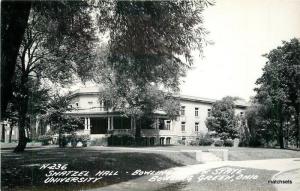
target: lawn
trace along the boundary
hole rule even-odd
[[[24,153],[16,154],[12,152],[12,148],[1,149],[1,190],[80,190],[90,188],[95,188],[130,180],[141,176],[130,176],[131,173],[138,169],[147,171],[154,170],[156,171],[179,166],[183,166],[198,163],[195,158],[192,152],[181,152],[187,150],[201,150],[206,151],[213,147],[183,146],[169,146],[167,147],[140,147],[132,148],[118,147],[99,147],[77,148],[38,147],[27,149]],[[40,170],[40,165],[50,163],[68,164],[68,170],[79,171],[89,171],[92,176],[100,170],[104,170],[119,171],[119,176],[107,176],[95,183],[68,183],[44,184],[45,176],[49,171],[44,170]],[[252,148],[225,148],[229,150],[229,160],[252,160],[276,158],[291,158],[300,157],[300,151],[274,149]],[[184,187],[184,183],[180,186]]]
[[[87,188],[94,188],[129,180],[140,176],[131,176],[130,174],[136,170],[139,169],[147,171],[153,170],[157,171],[174,167],[186,165],[187,164],[179,161],[189,161],[189,163],[197,163],[190,155],[179,153],[154,153],[130,152],[111,150],[108,148],[105,150],[96,150],[88,148],[71,148],[41,147],[28,150],[21,154],[12,153],[11,149],[2,150],[1,159],[2,164],[1,171],[1,182],[2,190],[81,190]],[[94,175],[100,170],[104,170],[119,171],[119,176],[112,176],[104,177],[101,181],[94,183],[80,183],[76,184],[72,183],[46,184],[43,183],[46,177],[47,171],[39,169],[42,164],[46,164],[51,163],[68,164],[68,170],[79,171],[88,171]]]
[[[300,151],[294,150],[283,149],[269,148],[259,148],[239,147],[221,147],[201,146],[174,146],[174,148],[170,147],[169,149],[173,149],[175,150],[180,148],[182,150],[187,150],[189,149],[194,150],[198,150],[207,151],[210,149],[228,149],[229,151],[229,160],[234,161],[255,160],[271,159],[290,158],[300,158]]]
[[[285,158],[300,158],[300,153],[299,151],[291,150],[277,149],[257,148],[231,148],[233,149],[229,149],[229,160],[235,161],[252,160],[274,159]]]

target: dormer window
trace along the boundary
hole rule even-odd
[[[166,130],[170,130],[170,122],[172,121],[166,121]]]
[[[195,110],[195,116],[198,117],[199,115],[199,108],[196,107]]]
[[[181,106],[180,111],[180,113],[183,117],[185,114],[185,106]]]
[[[211,109],[206,110],[208,111],[208,117],[211,117]]]

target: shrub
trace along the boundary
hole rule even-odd
[[[90,145],[93,146],[101,146],[106,145],[106,138],[96,138],[92,140],[91,141]],[[109,141],[109,138],[108,139]]]
[[[52,140],[52,136],[48,135],[42,135],[38,137],[38,141],[43,143],[41,144],[43,145],[49,145],[50,141]]]
[[[76,137],[76,143],[81,142],[83,147],[87,147],[88,140],[89,142],[90,140],[90,135],[84,134],[80,134],[82,135],[78,135],[74,136]]]
[[[178,140],[178,144],[185,145],[185,140]]]
[[[233,140],[229,139],[228,139],[224,141],[224,146],[227,147],[232,147],[234,143]]]
[[[225,141],[226,140],[229,138],[229,133],[226,133],[224,132],[219,134],[220,139]]]
[[[58,139],[59,147],[65,147],[70,142],[72,147],[76,147],[79,142],[81,142],[83,147],[86,147],[88,142],[89,140],[90,142],[90,135],[84,134],[79,134],[74,133],[70,134],[63,134],[59,135]]]
[[[59,134],[58,139],[59,148],[60,147],[64,147],[68,144],[69,140],[69,136],[66,134]]]
[[[140,138],[135,138],[135,145],[138,146],[146,146],[147,144],[147,138],[143,137],[138,137]]]
[[[118,136],[113,135],[108,138],[108,145],[113,146],[127,146],[137,144],[144,144],[145,142],[143,137],[142,139],[142,137],[135,140],[134,137],[128,135]]]
[[[195,140],[197,141],[193,140],[191,142],[190,140],[190,145],[193,146],[195,146],[199,144],[199,141]]]
[[[202,138],[204,139],[200,139],[199,144],[201,146],[209,146],[213,144],[214,142],[214,140],[210,138]]]
[[[215,141],[214,145],[217,147],[219,147],[223,146],[224,142],[223,140],[219,140]]]

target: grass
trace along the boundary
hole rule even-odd
[[[12,153],[11,150],[2,150],[2,159],[1,180],[2,190],[80,190],[88,188],[96,188],[125,181],[140,177],[138,176],[131,176],[130,174],[137,169],[146,170],[155,170],[155,171],[186,165],[177,159],[185,160],[192,162],[192,160],[190,156],[181,155],[177,156],[173,153],[153,153],[129,152],[110,150],[100,151],[87,148],[60,148],[50,147],[46,149],[37,148],[30,150],[28,150],[21,154]],[[101,170],[118,170],[120,175],[105,177],[101,180],[95,183],[85,183],[77,184],[71,183],[49,184],[44,185],[45,175],[47,171],[39,169],[40,164],[55,163],[68,164],[68,170],[90,171],[90,174],[94,174]],[[194,159],[194,165],[196,162]]]
[[[138,176],[131,176],[130,173],[138,169],[145,170],[162,170],[174,167],[188,165],[197,163],[192,153],[184,152],[163,152],[166,151],[198,150],[206,151],[213,147],[183,146],[170,146],[166,147],[137,147],[133,148],[115,147],[99,147],[77,148],[38,147],[32,148],[27,150],[23,153],[17,154],[12,152],[12,148],[2,148],[1,153],[1,182],[2,190],[64,190],[80,190],[90,188],[96,188],[118,183],[140,177]],[[68,170],[90,171],[90,174],[94,174],[100,170],[119,170],[119,176],[113,176],[105,177],[101,180],[95,183],[80,183],[76,184],[72,183],[48,184],[44,185],[45,175],[48,172],[39,169],[40,165],[47,163],[55,163],[68,164]],[[298,151],[275,149],[253,148],[240,148],[226,147],[229,151],[229,160],[239,161],[277,158],[291,158],[300,157],[300,152]],[[166,188],[166,190],[173,190],[174,187],[179,188],[184,187],[186,183],[176,183]],[[203,188],[210,188],[204,186],[210,184],[209,182],[204,184]],[[216,149],[223,147],[214,147]]]
[[[287,158],[300,158],[300,152],[298,151],[291,150],[277,149],[257,148],[237,148],[235,149],[229,149],[229,160],[235,161],[254,160],[272,159]]]
[[[255,160],[273,159],[288,158],[300,158],[300,151],[294,150],[285,149],[269,148],[259,148],[239,147],[221,147],[201,146],[180,146],[181,149],[192,149],[198,150],[207,151],[210,149],[228,149],[229,151],[229,160],[234,161]]]

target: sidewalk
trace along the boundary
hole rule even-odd
[[[261,160],[239,161],[221,161],[204,164],[191,165],[182,167],[178,167],[167,170],[172,173],[172,177],[178,178],[179,181],[175,181],[169,182],[165,181],[159,182],[150,182],[149,180],[150,176],[145,176],[125,182],[120,183],[112,185],[105,187],[94,189],[89,190],[92,191],[112,191],[119,190],[126,191],[124,190],[137,191],[145,191],[166,190],[163,188],[167,188],[171,185],[175,185],[178,184],[177,189],[172,188],[171,190],[194,190],[195,184],[199,184],[201,183],[189,182],[183,182],[179,180],[184,180],[193,175],[196,175],[206,170],[227,166],[242,168],[258,169],[259,170],[272,171],[273,176],[272,180],[275,179],[284,179],[288,177],[294,184],[277,185],[273,185],[277,190],[300,190],[300,186],[299,171],[295,171],[300,168],[300,158],[290,158],[288,159],[277,159]],[[194,185],[188,189],[187,188],[181,189],[179,185],[184,183],[185,187],[189,187],[189,183]],[[263,183],[267,185],[265,186],[271,187],[272,185],[268,185],[267,181],[265,179]],[[255,180],[253,182],[249,184],[256,184]],[[231,184],[229,182],[225,184]]]

